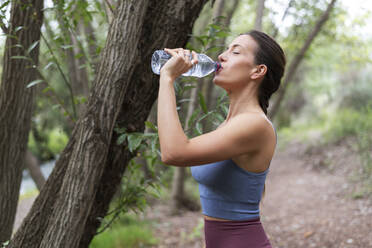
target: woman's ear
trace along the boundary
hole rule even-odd
[[[259,79],[264,77],[267,71],[267,66],[263,64],[259,65],[257,65],[251,77],[253,79]]]

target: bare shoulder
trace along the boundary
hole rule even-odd
[[[251,134],[249,135],[256,134],[256,133],[262,135],[267,132],[267,133],[271,133],[272,127],[269,120],[262,114],[250,112],[247,113],[239,114],[229,121],[224,124],[226,127],[228,126],[240,132],[248,132]]]

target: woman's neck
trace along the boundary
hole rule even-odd
[[[228,114],[226,118],[226,121],[228,121],[232,118],[242,113],[250,112],[263,113],[264,113],[261,108],[258,100],[256,90],[252,87],[244,87],[246,88],[232,91],[228,91],[229,101],[230,101]]]

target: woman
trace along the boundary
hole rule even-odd
[[[256,248],[271,247],[270,243],[261,224],[259,214],[259,203],[264,190],[265,179],[276,147],[276,133],[272,124],[266,117],[270,97],[278,88],[285,69],[285,55],[280,46],[270,36],[258,31],[253,31],[236,37],[229,47],[218,57],[221,67],[215,74],[213,82],[227,91],[230,101],[228,114],[225,120],[216,130],[191,139],[187,138],[182,128],[176,108],[176,101],[173,83],[176,78],[191,68],[193,64],[198,62],[196,54],[192,51],[192,61],[189,57],[190,52],[181,48],[164,50],[173,56],[161,69],[158,102],[158,127],[162,161],[166,164],[177,166],[191,166],[192,175],[198,181],[201,201],[205,223],[204,227],[207,248],[239,248],[243,247]]]

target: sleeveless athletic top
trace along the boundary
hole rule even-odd
[[[247,220],[257,218],[259,217],[259,205],[262,195],[265,183],[266,176],[269,170],[259,173],[248,172],[248,171],[238,166],[232,159],[191,167],[191,171],[192,175],[199,185],[200,200],[202,207],[202,213],[207,216],[231,220]]]

